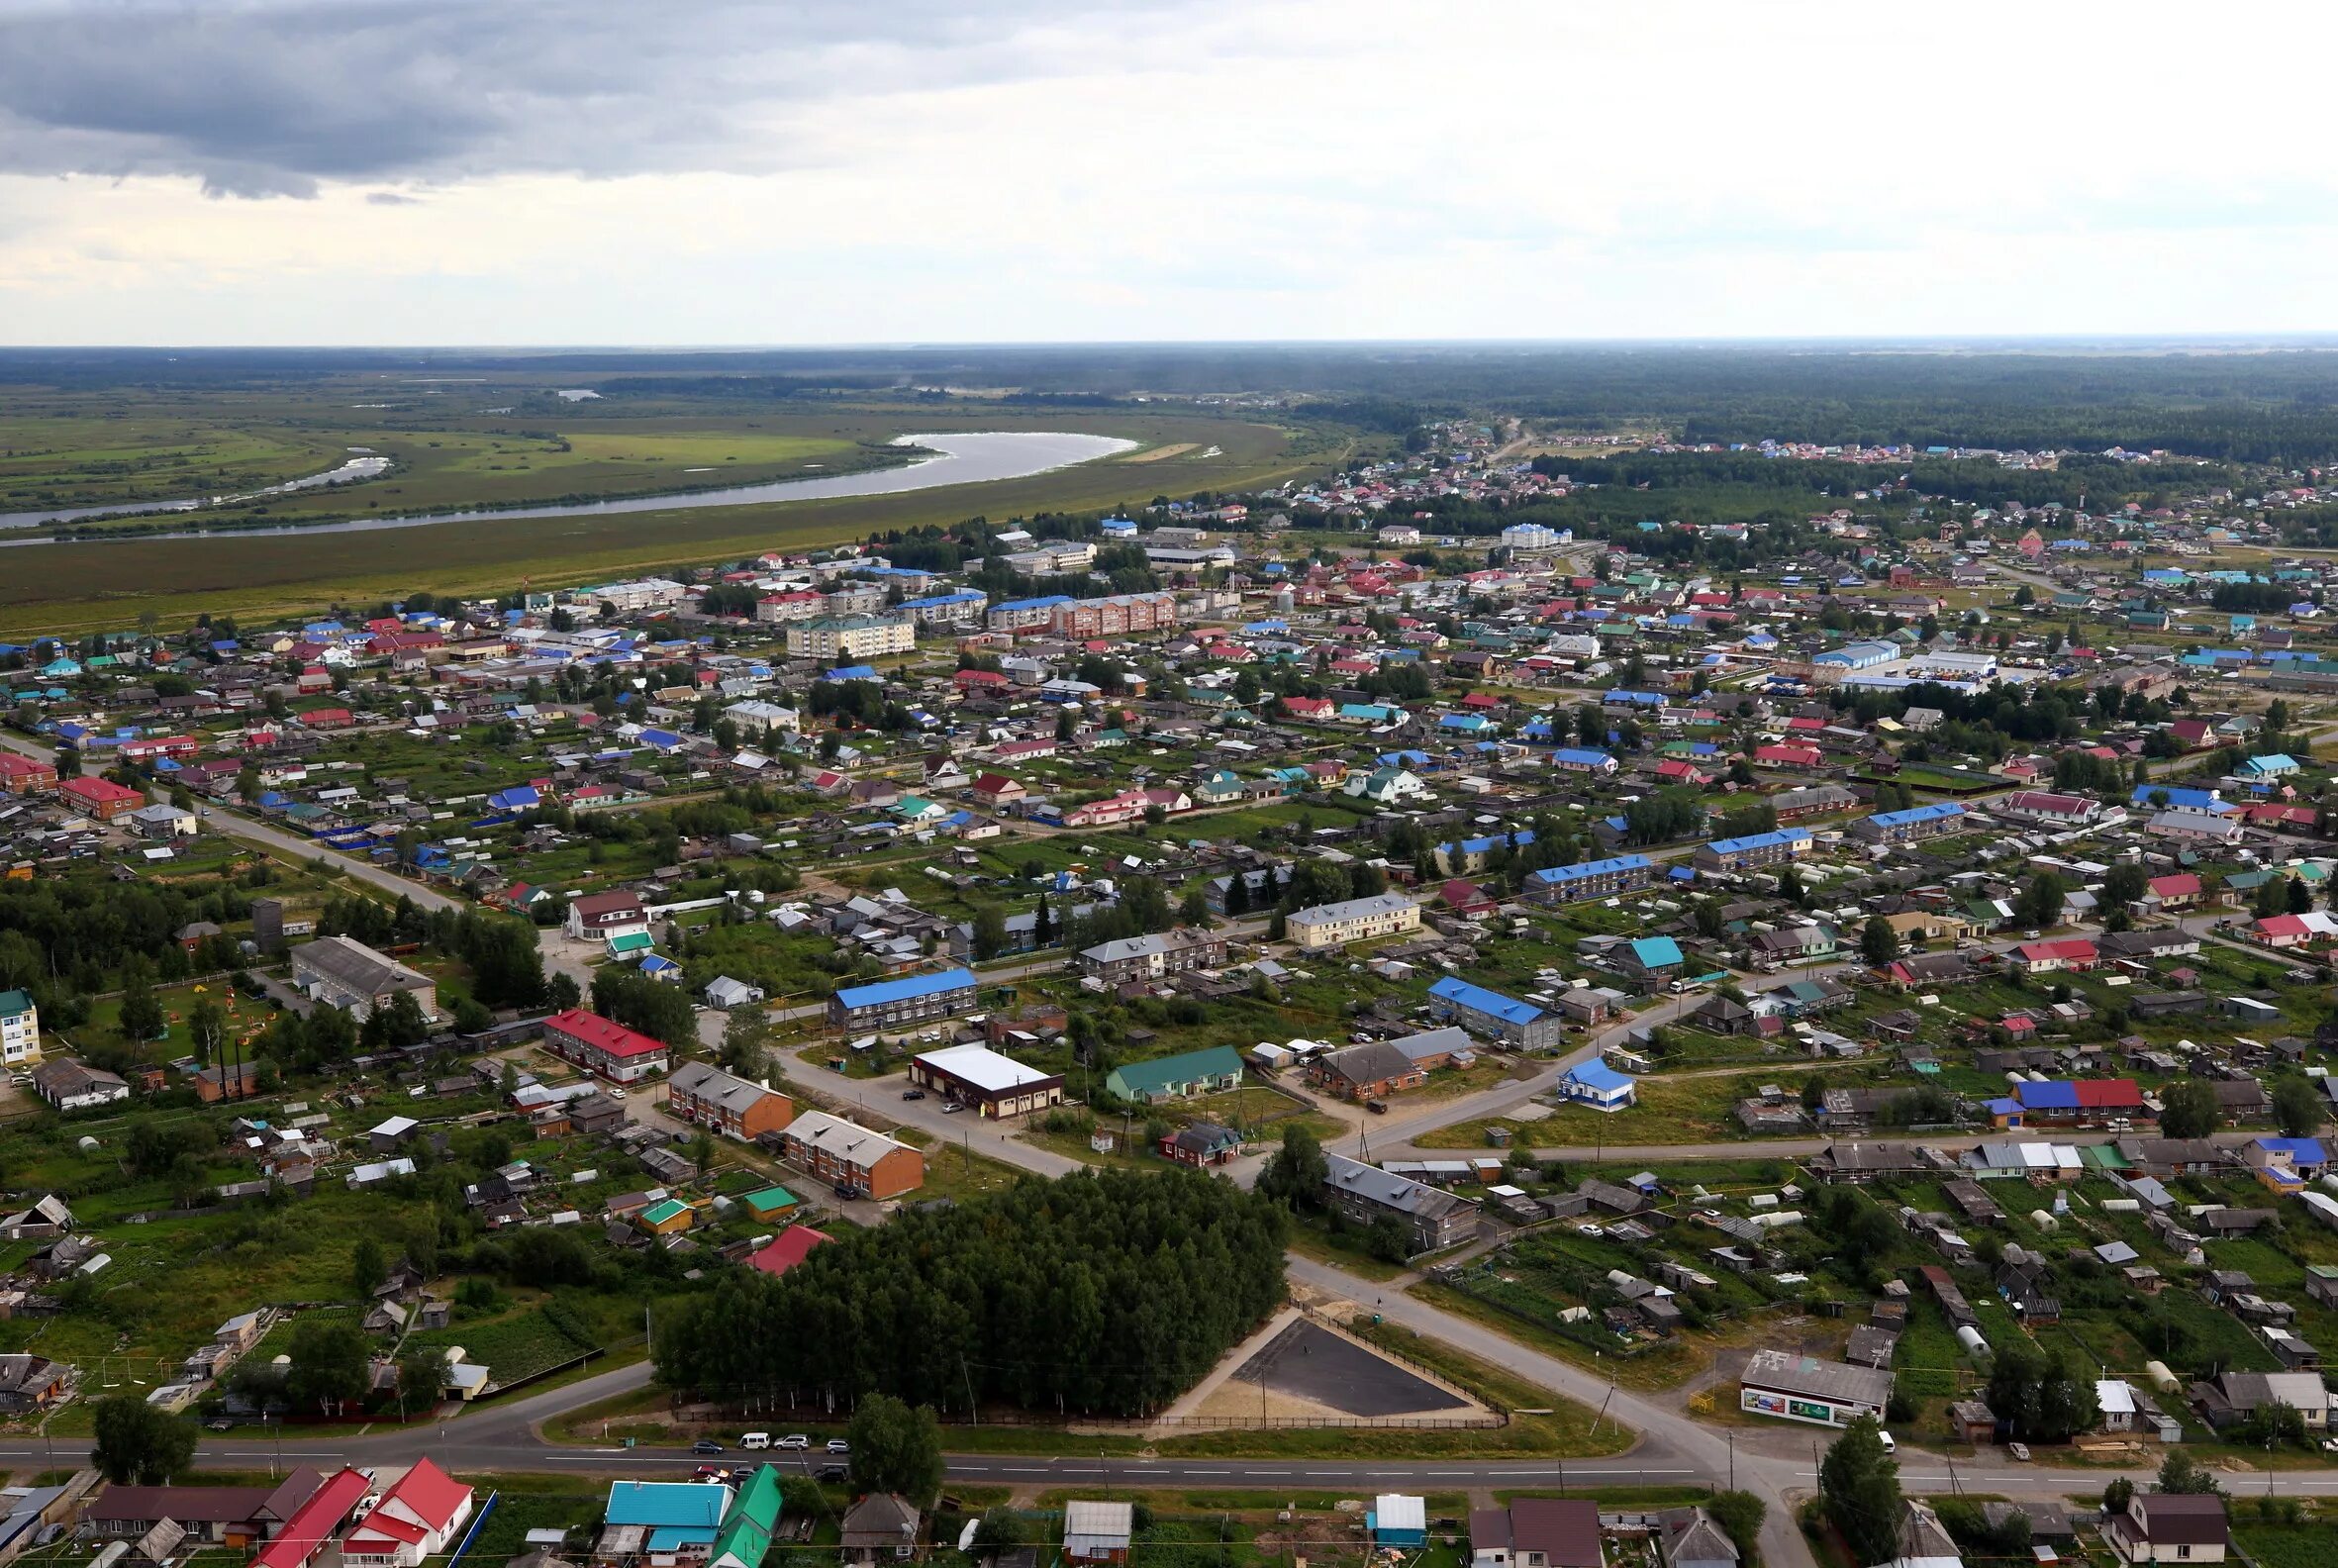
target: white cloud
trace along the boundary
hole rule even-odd
[[[829,7],[699,9],[243,0],[203,15],[148,0],[100,7],[0,0],[0,43],[65,40],[63,82],[148,84],[170,49],[106,57],[89,41],[136,11],[185,63],[230,60],[225,84],[247,97],[285,86],[260,110],[196,88],[95,109],[1,63],[0,337],[17,343],[731,343],[1102,339],[1796,336],[2328,331],[2338,327],[2328,166],[2310,95],[2269,83],[2261,29],[2201,29],[2175,7],[1639,4],[1635,6],[1199,0],[1132,6]],[[2322,10],[2282,11],[2283,55],[2316,58],[2338,27]],[[312,193],[299,202],[205,198],[205,189]]]

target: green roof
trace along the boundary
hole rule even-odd
[[[1221,1045],[1151,1060],[1120,1065],[1108,1076],[1108,1089],[1126,1098],[1162,1092],[1202,1080],[1232,1075],[1238,1079],[1244,1068],[1239,1053],[1231,1045]]]
[[[654,945],[653,939],[647,932],[630,932],[607,939],[607,948],[612,955],[621,957],[652,949]]]
[[[641,1218],[643,1225],[655,1226],[687,1212],[688,1206],[678,1200],[668,1199],[643,1212]]]
[[[708,1568],[758,1568],[767,1552],[781,1516],[782,1490],[776,1467],[764,1464],[740,1487],[714,1542]]]
[[[33,1011],[34,1004],[27,991],[21,988],[0,992],[0,1017],[15,1017]]]
[[[744,1195],[742,1202],[759,1214],[766,1214],[797,1205],[800,1200],[784,1187],[775,1185]]]

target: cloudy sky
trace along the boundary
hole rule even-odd
[[[2252,2],[2264,25],[2199,27],[2197,8],[2070,0],[1910,5],[1535,0],[0,0],[0,343],[767,343],[939,341],[2282,334],[2338,331],[2338,175],[2317,96],[2293,74],[2338,42],[2333,8]]]

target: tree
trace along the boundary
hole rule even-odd
[[[111,1484],[156,1486],[170,1484],[192,1462],[199,1434],[193,1422],[165,1414],[136,1395],[127,1394],[100,1399],[93,1408],[95,1442],[90,1461]]]
[[[2160,1124],[2163,1135],[2172,1138],[2204,1138],[2213,1131],[2218,1123],[2220,1107],[2213,1090],[2205,1081],[2185,1078],[2164,1091]]]
[[[367,1300],[387,1276],[387,1268],[382,1248],[372,1235],[362,1235],[351,1253],[350,1276],[354,1293],[360,1301]]]
[[[2106,1513],[2114,1515],[2125,1513],[2134,1494],[2134,1483],[2129,1477],[2121,1476],[2115,1478],[2105,1486],[2100,1505]]]
[[[2016,918],[2023,924],[2043,930],[2050,928],[2060,923],[2067,890],[2059,876],[2052,872],[2041,870],[2023,887],[2015,903]]]
[[[296,1326],[287,1350],[291,1364],[285,1391],[295,1407],[334,1414],[340,1406],[362,1398],[368,1386],[368,1341],[354,1323],[314,1321]]]
[[[445,1350],[438,1345],[409,1346],[398,1362],[397,1391],[402,1414],[427,1411],[436,1407],[443,1396],[447,1381],[448,1362]]]
[[[1200,886],[1194,886],[1187,891],[1180,902],[1178,910],[1178,920],[1181,925],[1206,931],[1211,925],[1211,916],[1205,892]]]
[[[2219,1494],[2221,1489],[2214,1475],[2185,1448],[2171,1448],[2165,1457],[2153,1490],[2159,1493],[2178,1495],[2196,1495]]]
[[[1286,1125],[1280,1146],[1260,1173],[1256,1186],[1258,1193],[1276,1200],[1295,1212],[1311,1210],[1320,1205],[1322,1186],[1328,1175],[1328,1160],[1313,1132],[1298,1124]]]
[[[2028,1341],[2010,1336],[1996,1350],[1986,1399],[1991,1409],[2007,1421],[2014,1437],[2027,1441],[2060,1442],[2094,1426],[2099,1416],[2092,1374],[2083,1374]]]
[[[1766,1519],[1767,1505],[1759,1495],[1743,1491],[1722,1490],[1714,1493],[1705,1503],[1706,1512],[1736,1546],[1739,1560],[1748,1563],[1755,1561],[1761,1528]]]
[[[140,1044],[157,1038],[165,1031],[166,1022],[163,1010],[150,985],[142,973],[131,977],[125,984],[120,1005],[119,1026],[124,1037]]]
[[[977,908],[972,921],[971,939],[972,954],[977,962],[986,962],[997,957],[1006,950],[1008,934],[1004,913],[998,906],[986,903]]]
[[[2122,862],[2110,868],[2104,879],[2100,900],[2104,908],[2122,908],[2143,898],[2148,889],[2148,878],[2143,866],[2134,862]]]
[[[2283,1134],[2291,1137],[2306,1137],[2316,1133],[2322,1123],[2322,1098],[2306,1078],[2290,1075],[2276,1080],[2271,1093],[2274,1115]]]
[[[923,1508],[937,1494],[943,1471],[938,1421],[931,1407],[913,1408],[889,1395],[875,1394],[862,1399],[847,1424],[847,1439],[851,1448],[850,1471],[853,1484],[864,1491],[897,1493]]]
[[[1900,937],[1886,917],[1878,915],[1870,918],[1862,930],[1860,947],[1862,959],[1870,968],[1880,968],[1892,962],[1900,955]]]
[[[1819,1470],[1819,1495],[1822,1512],[1843,1537],[1857,1564],[1868,1565],[1885,1563],[1897,1556],[1902,1500],[1896,1462],[1881,1444],[1880,1427],[1872,1417],[1857,1417],[1827,1451]]]
[[[226,1012],[212,996],[205,994],[197,999],[189,1015],[189,1029],[193,1055],[198,1062],[207,1065],[213,1061],[226,1040],[228,1032],[228,1020]]]

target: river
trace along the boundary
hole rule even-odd
[[[307,525],[210,530],[133,531],[82,536],[75,543],[269,534],[317,534],[389,530],[469,521],[673,511],[900,493],[947,486],[1026,477],[1131,450],[1139,443],[1122,439],[1076,433],[995,432],[903,435],[892,444],[926,448],[930,453],[902,466],[853,473],[778,480],[683,493],[616,498],[592,502],[435,512]],[[85,519],[196,510],[214,503],[190,500],[124,507],[0,514],[0,529],[29,529]],[[341,469],[271,488],[270,494],[348,480],[346,463]],[[0,540],[0,544],[17,545],[55,542],[46,538]]]

